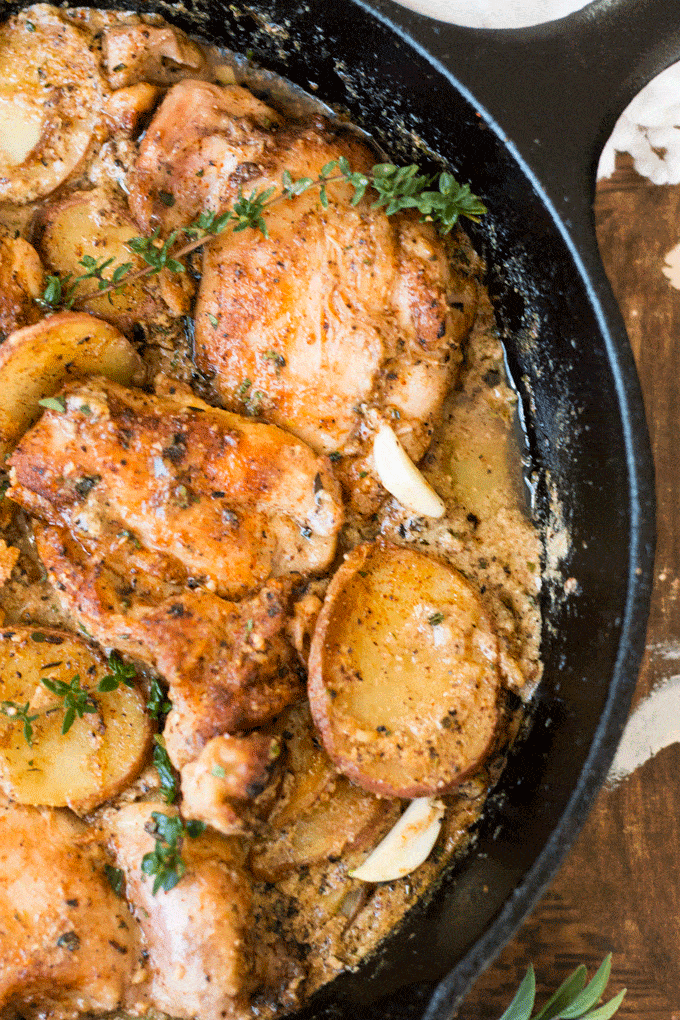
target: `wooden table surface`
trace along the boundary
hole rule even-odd
[[[667,747],[614,788],[602,790],[584,829],[551,887],[508,947],[477,982],[459,1013],[460,1020],[498,1020],[512,998],[530,961],[535,964],[538,1007],[580,961],[587,965],[590,975],[608,951],[614,954],[610,992],[629,989],[618,1017],[639,1020],[680,1020],[680,793],[680,744]],[[655,186],[636,174],[628,157],[619,157],[615,176],[598,184],[595,210],[601,255],[628,329],[641,380],[656,467],[658,530],[654,588],[645,655],[633,705],[639,704],[657,684],[680,673],[680,408],[680,292],[672,287],[662,272],[665,254],[680,240],[680,186]]]

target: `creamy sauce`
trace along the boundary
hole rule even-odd
[[[426,478],[446,503],[446,515],[439,521],[417,518],[388,497],[371,518],[350,513],[340,537],[340,554],[377,535],[437,555],[456,567],[479,591],[495,623],[501,647],[500,667],[506,686],[498,736],[491,756],[455,793],[444,798],[447,807],[442,835],[428,861],[407,878],[373,887],[348,876],[393,825],[402,805],[396,800],[372,832],[370,846],[359,845],[337,857],[299,868],[276,882],[255,882],[254,936],[261,945],[289,945],[293,960],[274,991],[265,992],[253,1001],[259,1017],[296,1006],[300,984],[302,999],[343,969],[354,966],[371,951],[417,900],[433,890],[444,865],[470,845],[470,828],[483,810],[485,796],[501,772],[505,751],[517,732],[519,699],[527,700],[541,676],[539,599],[543,551],[540,538],[528,515],[522,480],[522,456],[515,433],[516,396],[506,377],[503,354],[490,302],[479,280],[484,271],[463,233],[457,233],[449,257],[480,292],[477,316],[466,346],[460,377],[446,400],[440,422],[422,466]],[[20,549],[19,562],[0,591],[0,609],[5,623],[78,628],[63,610],[36,554],[30,520],[6,500],[0,506],[0,520],[7,543]],[[193,327],[190,319],[161,313],[129,331],[153,375],[159,371],[191,386],[210,403],[218,402],[210,380],[197,374],[193,359]],[[277,107],[301,118],[320,111],[318,102],[238,57],[208,48],[209,77],[220,83],[247,81]],[[136,155],[136,140],[122,135],[91,146],[87,158],[62,188],[66,192],[97,187],[126,190],[126,179]],[[11,232],[19,228],[30,239],[30,222],[40,202],[18,208],[7,204],[0,208],[0,219]],[[122,18],[112,12],[74,11],[65,16],[94,33]],[[120,797],[123,802],[146,797],[156,789],[153,770],[148,770]],[[6,149],[7,160],[21,162],[39,140],[30,121],[18,148]],[[10,129],[0,105],[0,148]],[[264,826],[258,840],[267,842],[271,834]],[[124,16],[125,23],[138,24],[137,16]]]

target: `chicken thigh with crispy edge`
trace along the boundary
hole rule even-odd
[[[434,228],[409,211],[388,218],[383,208],[372,208],[370,194],[352,206],[353,189],[343,181],[327,184],[327,208],[322,203],[316,186],[295,199],[277,202],[265,211],[268,239],[259,230],[225,231],[204,248],[202,277],[195,315],[195,362],[229,410],[252,408],[255,394],[258,413],[302,438],[319,452],[343,456],[336,465],[357,509],[369,511],[382,491],[372,471],[372,438],[382,419],[395,428],[409,455],[417,462],[424,455],[461,358],[461,345],[473,322],[477,299],[477,281],[462,259],[454,266]],[[130,201],[141,227],[160,225],[165,233],[203,210],[222,212],[243,193],[281,187],[284,169],[294,178],[317,177],[324,166],[344,156],[353,170],[368,172],[375,161],[367,146],[348,133],[335,133],[325,121],[282,129],[278,115],[240,89],[185,82],[171,90],[157,112],[140,149]],[[164,205],[157,197],[165,191],[172,198]]]
[[[242,87],[233,85],[223,87],[203,81],[187,80],[176,84],[166,95],[140,144],[139,155],[128,183],[130,208],[142,229],[149,232],[159,226],[165,233],[187,225],[202,212],[212,211],[218,213],[233,203],[239,189],[257,169],[258,162],[272,142],[271,128],[281,123],[280,116]]]
[[[0,1008],[11,1010],[11,1015],[30,1015],[37,1005],[40,1016],[48,1016],[54,1020],[68,1020],[83,1013],[94,1015],[127,1007],[136,1013],[138,1005],[146,1009],[145,998],[138,981],[143,975],[138,925],[124,901],[114,894],[104,869],[108,859],[85,826],[68,811],[10,806],[0,808]]]
[[[145,875],[141,869],[143,856],[154,851],[156,843],[148,828],[153,826],[152,812],[175,817],[176,810],[162,803],[140,802],[107,812],[102,821],[104,832],[108,834],[118,865],[125,873],[127,897],[139,919],[145,938],[151,980],[150,997],[153,1006],[172,1017],[207,1020],[235,1020],[252,1016],[248,1006],[249,994],[255,983],[254,965],[255,955],[249,936],[251,925],[251,885],[239,859],[238,850],[226,840],[212,833],[181,839],[180,853],[187,870],[174,888],[153,894],[154,877]]]
[[[10,460],[12,485],[9,495],[30,513],[50,524],[67,528],[78,540],[96,541],[133,534],[137,543],[166,560],[166,568],[159,566],[160,575],[175,573],[228,597],[240,597],[260,587],[269,577],[322,572],[331,564],[343,515],[339,487],[327,459],[316,456],[308,446],[276,427],[212,408],[187,391],[155,397],[97,377],[69,385],[63,392],[64,411],[49,408],[23,438]]]
[[[273,579],[255,596],[234,604],[204,590],[191,590],[143,571],[117,573],[92,550],[79,546],[65,530],[35,525],[36,546],[63,607],[100,643],[141,659],[154,667],[168,683],[172,707],[164,732],[168,754],[177,770],[197,758],[208,741],[220,734],[249,730],[272,719],[304,693],[304,675],[298,656],[287,639],[286,629],[292,619],[293,579]]]

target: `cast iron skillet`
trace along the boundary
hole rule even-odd
[[[474,977],[495,957],[550,880],[582,823],[606,773],[627,713],[644,642],[653,552],[653,478],[644,414],[630,348],[597,253],[590,208],[597,155],[619,112],[641,85],[680,54],[680,14],[676,0],[602,0],[561,22],[516,32],[478,31],[445,26],[405,11],[388,0],[234,0],[188,0],[174,6],[161,0],[105,0],[99,5],[159,11],[185,29],[239,50],[345,110],[379,140],[395,160],[423,159],[423,148],[437,154],[486,201],[491,211],[472,239],[488,260],[490,287],[507,344],[509,364],[521,392],[536,473],[538,510],[549,527],[552,507],[559,507],[572,539],[569,555],[557,565],[545,589],[544,679],[536,699],[530,732],[512,755],[497,792],[489,801],[475,850],[453,869],[427,907],[413,909],[404,924],[357,973],[336,978],[301,1014],[306,1017],[444,1020],[452,1016]],[[566,578],[574,578],[571,596],[559,599]]]

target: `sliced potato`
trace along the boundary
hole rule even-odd
[[[338,776],[337,770],[313,733],[313,726],[307,702],[289,708],[284,720],[282,735],[286,745],[285,774],[280,795],[268,819],[273,827],[280,829],[294,821],[312,808],[322,795],[331,789]]]
[[[85,255],[100,260],[114,260],[105,272],[108,278],[118,265],[129,265],[132,271],[145,267],[143,261],[125,246],[130,239],[140,234],[124,202],[107,188],[97,188],[86,192],[77,192],[44,207],[37,222],[37,246],[49,269],[63,276],[69,273],[76,277],[84,272],[80,262]],[[159,276],[151,275],[127,284],[119,293],[113,292],[87,302],[87,310],[123,330],[130,330],[135,323],[162,315],[167,310],[161,296]],[[79,285],[78,294],[84,296],[95,293],[98,288],[97,280],[85,280]],[[191,280],[183,274],[179,284],[191,288]],[[187,291],[187,303],[184,312],[189,311],[190,293]]]
[[[452,790],[486,755],[494,737],[498,714],[499,673],[497,639],[478,595],[462,575],[448,565],[421,552],[380,541],[359,546],[348,557],[331,582],[311,645],[308,688],[312,714],[326,749],[339,769],[362,787],[390,797],[420,797]]]
[[[143,697],[138,690],[124,687],[112,692],[95,693],[99,680],[110,671],[102,655],[81,639],[64,631],[12,627],[0,631],[0,701],[4,709],[0,721],[0,785],[11,799],[24,805],[57,807],[66,806],[83,813],[114,796],[128,785],[141,769],[148,755],[151,731]],[[75,719],[67,734],[62,734],[64,703],[41,684],[42,677],[71,683],[75,675],[79,675],[81,688],[91,691],[96,711]],[[25,728],[24,716],[29,716],[32,733]]]
[[[332,856],[342,854],[345,849],[368,847],[378,841],[385,819],[394,809],[394,803],[371,795],[353,785],[343,777],[339,777],[333,791],[292,824],[279,832],[275,838],[253,852],[250,862],[252,871],[256,878],[267,881],[276,881],[295,870],[327,859]]]
[[[8,231],[0,233],[0,340],[4,340],[10,334],[18,328],[34,323],[41,318],[41,312],[35,301],[42,293],[44,286],[44,277],[43,268],[37,252],[27,241],[20,237],[12,237]]]
[[[76,170],[88,152],[100,116],[104,95],[108,90],[100,72],[98,57],[89,47],[87,35],[63,18],[57,8],[42,3],[26,9],[0,26],[0,200],[21,204],[30,202],[47,195]]]
[[[2,396],[0,407],[0,456],[9,453],[40,413],[39,400],[55,393],[65,381],[74,377],[96,374],[127,384],[143,381],[145,365],[132,346],[120,332],[108,323],[86,313],[62,312],[14,332],[0,347],[0,389]]]

